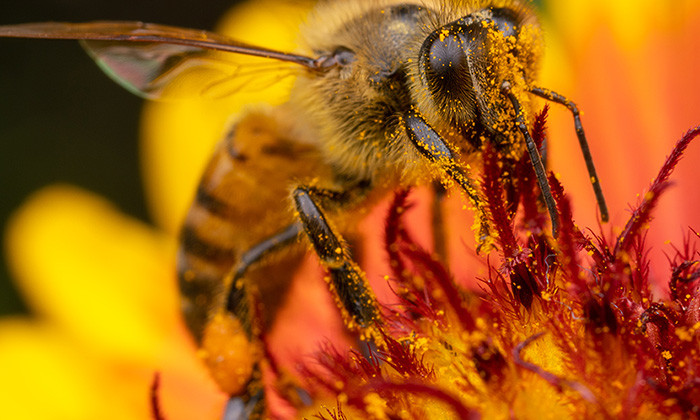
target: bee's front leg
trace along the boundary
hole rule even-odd
[[[477,239],[477,252],[479,252],[490,236],[484,205],[485,201],[472,180],[457,161],[454,153],[445,141],[425,120],[417,111],[412,110],[404,115],[404,126],[410,142],[418,153],[440,168],[444,173],[446,179],[456,183],[463,192],[467,194],[477,211],[477,216],[481,218],[479,235]]]
[[[375,327],[379,321],[379,312],[375,296],[370,288],[363,272],[350,256],[348,248],[342,238],[331,227],[318,204],[319,201],[333,201],[342,205],[345,194],[308,186],[299,186],[293,191],[292,196],[299,219],[314,249],[330,276],[329,286],[343,315],[344,320],[349,329],[359,333],[361,339],[374,341],[381,340],[380,335]]]

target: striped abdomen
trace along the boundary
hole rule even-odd
[[[178,258],[178,277],[182,298],[182,309],[187,324],[198,342],[206,324],[216,309],[222,308],[230,281],[227,277],[243,253],[293,222],[294,218],[289,204],[288,191],[299,179],[307,178],[319,170],[319,158],[314,148],[288,138],[290,130],[282,127],[277,118],[261,113],[251,113],[243,117],[218,146],[205,170],[182,228]],[[291,277],[290,269],[271,271],[264,266],[249,275],[252,284],[259,283],[260,294],[264,304],[270,287],[285,288]]]

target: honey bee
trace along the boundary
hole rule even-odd
[[[329,275],[329,286],[348,328],[363,339],[381,344],[377,302],[344,237],[351,232],[363,210],[396,188],[439,181],[462,192],[471,203],[481,224],[476,241],[484,244],[489,236],[483,200],[470,166],[487,143],[514,160],[526,152],[531,160],[556,236],[557,212],[540,154],[528,131],[534,113],[533,96],[567,106],[570,110],[604,222],[609,217],[575,103],[535,84],[542,47],[542,31],[531,7],[518,0],[341,0],[319,2],[301,31],[304,46],[295,54],[248,45],[213,33],[139,22],[43,23],[0,27],[0,37],[78,39],[105,72],[130,90],[152,99],[160,98],[178,77],[231,56],[255,56],[295,66],[298,73],[288,102],[276,108],[255,108],[241,115],[218,146],[204,172],[182,229],[177,266],[184,318],[220,388],[232,396],[231,410],[246,416],[259,416],[264,410],[260,365],[265,359],[260,338],[271,321],[298,263],[310,244]]]

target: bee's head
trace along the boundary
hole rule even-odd
[[[514,132],[512,108],[500,88],[507,81],[516,95],[521,96],[535,75],[541,47],[540,30],[536,23],[527,21],[524,14],[509,8],[489,8],[473,13],[434,30],[425,40],[420,49],[418,66],[428,103],[449,126],[458,127],[478,123],[481,132],[492,135],[511,137]]]

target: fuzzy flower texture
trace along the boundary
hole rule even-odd
[[[641,1],[570,0],[545,2],[541,19],[549,37],[541,83],[578,101],[611,213],[610,224],[598,224],[591,189],[577,146],[570,115],[558,108],[541,108],[532,127],[533,138],[541,144],[547,131],[551,184],[559,215],[559,235],[551,237],[548,214],[535,199],[540,193],[528,157],[502,165],[505,158],[488,145],[482,152],[479,182],[493,249],[476,253],[463,200],[445,214],[448,247],[435,251],[432,236],[416,228],[430,224],[424,190],[398,191],[366,220],[367,232],[383,231],[365,242],[362,264],[381,304],[379,345],[358,344],[347,334],[313,255],[302,263],[287,300],[266,340],[269,412],[276,418],[341,419],[557,419],[700,418],[700,236],[697,192],[700,126],[678,135],[699,122],[700,86],[695,75],[699,62],[696,28],[700,25],[700,5],[684,0],[670,5]],[[242,93],[224,102],[147,104],[143,132],[144,177],[156,227],[134,221],[98,197],[71,186],[53,186],[37,193],[16,214],[5,237],[8,260],[34,316],[0,319],[0,419],[220,419],[228,398],[215,387],[179,317],[174,262],[177,231],[202,168],[231,112],[264,96]],[[266,0],[246,3],[224,19],[221,31],[237,39],[282,50],[294,49],[280,28],[295,27],[304,14],[300,8]]]
[[[513,204],[504,199],[497,153],[486,149],[482,186],[500,258],[486,261],[489,275],[481,280],[481,291],[469,291],[456,285],[445,267],[413,240],[403,227],[402,216],[407,210],[407,193],[397,193],[386,223],[386,247],[401,304],[384,309],[384,345],[366,356],[354,351],[347,356],[327,348],[316,357],[325,370],[322,375],[306,369],[307,386],[315,399],[337,400],[337,406],[316,414],[321,418],[503,418],[537,418],[544,415],[554,418],[681,418],[700,415],[700,260],[700,234],[690,229],[686,241],[674,250],[668,276],[669,298],[658,298],[652,294],[644,231],[664,190],[669,186],[668,178],[691,140],[700,134],[700,127],[691,130],[680,140],[619,235],[612,237],[582,231],[573,223],[570,203],[556,179],[550,176],[560,215],[561,232],[554,241],[544,235],[542,212],[530,198],[537,192],[530,173],[518,197],[525,216],[514,223]],[[528,159],[521,160],[522,173],[531,172]],[[543,112],[535,132],[543,127]]]

